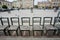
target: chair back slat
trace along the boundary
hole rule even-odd
[[[30,17],[23,17],[21,18],[22,24],[23,25],[28,25],[29,27],[30,23]]]
[[[43,25],[51,25],[52,23],[52,17],[44,17],[43,20]]]
[[[60,27],[60,17],[58,18],[59,17],[55,17],[54,20],[54,26],[56,27]],[[59,20],[58,21],[58,19],[59,19]]]
[[[33,17],[32,20],[32,24],[35,25],[41,25],[41,17]]]
[[[11,17],[11,25],[20,25],[19,22],[19,18],[17,17]]]
[[[2,25],[9,25],[9,18],[7,17],[2,17],[1,19]]]

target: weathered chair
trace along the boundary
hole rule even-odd
[[[21,19],[22,23],[21,27],[20,25],[21,36],[30,36],[30,32],[31,28],[30,23],[30,17],[22,17]]]
[[[6,36],[7,34],[7,30],[6,30],[9,26],[9,21],[8,17],[1,17],[0,19],[1,23],[0,27],[0,31],[3,31]]]
[[[43,26],[41,24],[41,17],[33,17],[32,20],[33,27],[32,25],[33,29],[32,28],[33,32],[33,36],[36,36],[34,37],[38,36],[42,36],[43,34]]]
[[[57,28],[52,25],[52,17],[44,17],[43,22],[44,29],[46,30],[46,36],[51,36],[55,35],[56,31]]]
[[[11,24],[9,29],[8,27],[8,32],[11,37],[11,31],[16,31],[17,37],[18,35],[18,30],[20,25],[19,22],[19,18],[17,17],[13,17],[9,18],[11,19]]]
[[[57,34],[59,37],[60,33],[60,17],[58,18],[59,17],[55,17],[54,20],[54,27],[58,28],[57,29]]]

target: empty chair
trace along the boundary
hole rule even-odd
[[[12,17],[10,18],[11,20],[11,24],[9,28],[8,27],[8,31],[9,35],[13,35],[11,33],[12,30],[12,32],[15,31],[17,36],[18,36],[18,30],[20,25],[19,22],[19,18],[17,17]]]
[[[1,17],[0,20],[1,24],[0,27],[0,31],[3,31],[6,36],[7,34],[7,30],[6,29],[8,28],[9,24],[9,19],[6,17]]]
[[[30,17],[22,17],[21,19],[22,23],[21,27],[20,25],[21,36],[30,36],[30,32],[31,28],[30,23]]]
[[[60,35],[60,17],[58,18],[59,17],[55,17],[54,20],[54,28],[55,26],[58,30],[57,29],[57,34]]]
[[[52,24],[52,17],[44,17],[43,22],[44,29],[46,30],[46,34],[47,36],[51,36],[55,35],[56,31],[56,26],[55,28]]]
[[[33,16],[32,21],[33,27],[32,25],[33,29],[32,28],[33,31],[33,36],[42,36],[43,34],[43,26],[41,24],[41,17],[34,17]]]

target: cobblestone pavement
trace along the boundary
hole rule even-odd
[[[42,37],[40,38],[28,37],[23,38],[25,37],[0,37],[0,40],[60,40],[60,38],[44,38]]]

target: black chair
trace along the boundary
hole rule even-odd
[[[55,35],[56,31],[57,28],[52,25],[52,17],[44,17],[43,22],[44,29],[46,30],[46,34],[44,35],[48,36],[52,36]]]
[[[16,31],[17,37],[18,35],[18,30],[20,27],[18,26],[20,26],[19,22],[19,18],[17,17],[13,17],[9,18],[11,19],[11,24],[9,29],[8,27],[8,32],[11,37],[11,31]]]
[[[59,37],[60,33],[60,17],[58,18],[59,17],[55,17],[54,20],[54,27],[58,28],[57,29],[57,34]]]
[[[6,36],[7,36],[7,30],[6,30],[9,26],[9,21],[8,17],[1,17],[0,19],[1,23],[0,27],[0,31],[3,31]]]
[[[43,26],[41,25],[41,17],[34,17],[32,18],[32,24],[33,26],[32,27],[34,28],[32,29],[33,30],[33,36],[42,36],[43,35]],[[36,32],[36,33],[35,33]],[[35,35],[36,34],[36,35]]]
[[[21,27],[20,25],[21,36],[30,36],[30,32],[31,28],[30,23],[30,17],[22,17],[21,19],[22,23]]]

